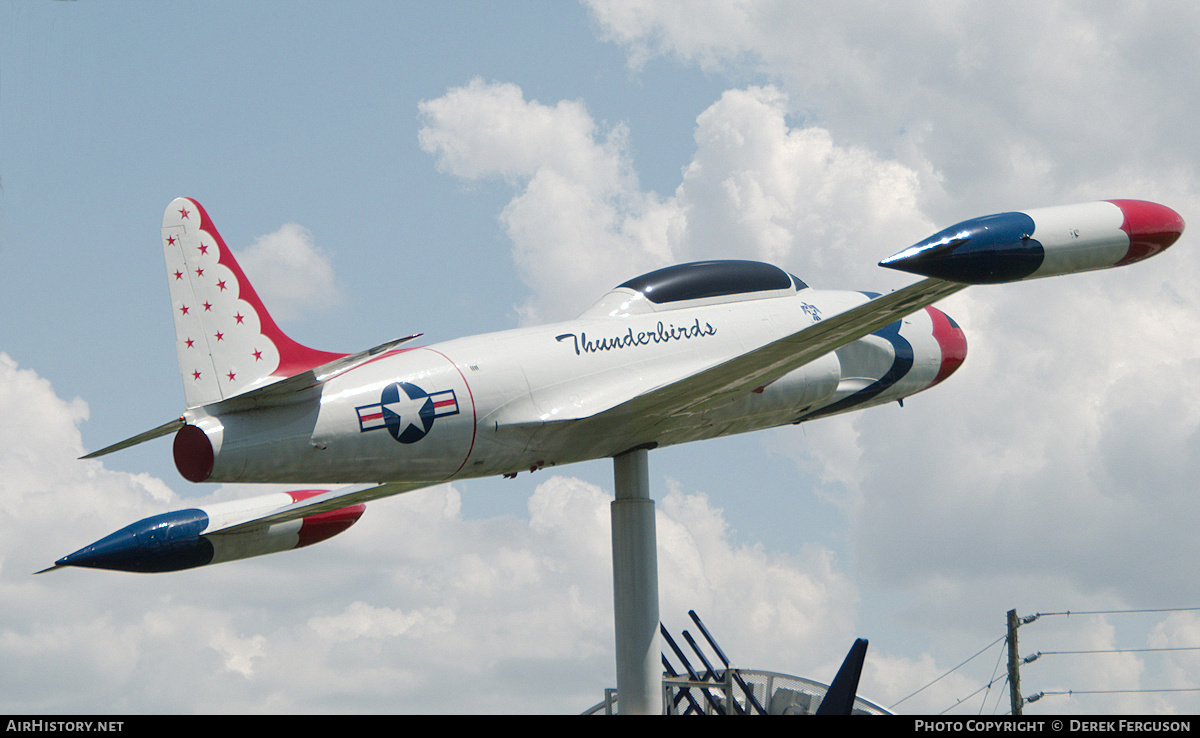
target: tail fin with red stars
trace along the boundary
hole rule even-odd
[[[305,391],[422,335],[412,334],[351,355],[313,350],[294,341],[280,331],[201,205],[191,198],[178,198],[169,205],[163,219],[162,238],[177,339],[177,352],[188,410],[237,398],[223,410],[243,410],[290,402]],[[174,420],[80,458],[93,459],[184,429],[188,422],[187,413]]]
[[[177,353],[188,408],[192,408],[224,400],[341,358],[345,355],[315,350],[294,342],[278,328],[201,205],[190,198],[176,198],[167,208],[162,221],[162,236],[177,342]]]

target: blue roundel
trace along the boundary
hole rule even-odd
[[[384,388],[381,399],[383,419],[388,432],[399,442],[409,444],[419,441],[427,434],[434,422],[435,412],[433,401],[424,390],[410,383],[404,382],[396,382]]]

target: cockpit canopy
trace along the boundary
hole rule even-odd
[[[738,260],[696,262],[671,266],[642,275],[618,286],[642,293],[648,299],[657,304],[730,295],[794,288],[798,290],[807,287],[800,280],[776,266],[759,262]]]
[[[741,260],[714,260],[675,265],[644,274],[622,283],[580,317],[591,317],[656,312],[687,306],[714,304],[789,295],[808,288],[803,281],[780,268],[766,263]]]

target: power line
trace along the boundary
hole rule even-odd
[[[1200,692],[1200,688],[1172,688],[1168,689],[1127,689],[1105,690],[1074,690],[1041,692],[1028,700],[1030,703],[1044,696],[1069,696],[1086,694],[1091,695],[1114,694],[1145,693],[1169,693]]]
[[[1178,608],[1155,608],[1052,612],[1040,613],[1022,618],[1018,624],[1023,625],[1031,623],[1041,617],[1081,615],[1113,615],[1147,613],[1192,612],[1200,611],[1200,607],[1180,607]],[[1043,655],[1072,655],[1114,653],[1137,653],[1183,651],[1198,651],[1200,647],[1160,648],[1062,651],[1043,651],[1025,659],[1024,663],[1029,663]],[[1099,690],[1095,691],[1077,690],[1062,692],[1041,692],[1025,701],[1032,702],[1044,696],[1052,696],[1082,694],[1200,692],[1200,688],[1181,688],[1179,689]],[[958,665],[952,668],[912,693],[889,706],[889,709],[893,709],[961,668],[997,644],[1007,639],[1007,634],[993,641]],[[957,700],[954,704],[942,711],[943,713],[958,706],[983,691],[991,688],[999,681],[1008,681],[1008,674],[1003,679],[993,678],[970,694]]]
[[[1024,662],[1029,663],[1034,659],[1043,655],[1086,654],[1127,653],[1161,652],[1180,651],[1195,651],[1200,650],[1200,647],[1165,647],[1163,648],[1142,648],[1120,649],[1094,650],[1052,651],[1040,651],[1033,657],[1027,658]]]
[[[1162,689],[1120,689],[1098,690],[1076,690],[1041,692],[1022,701],[1032,703],[1046,696],[1135,694],[1170,693],[1189,693],[1200,692],[1200,688],[1166,688]],[[1045,655],[1080,655],[1138,653],[1154,653],[1184,651],[1198,651],[1200,647],[1157,647],[1152,648],[1098,649],[1080,650],[1040,651],[1032,656],[1023,659],[1021,663],[1030,663]],[[1178,608],[1151,608],[1086,611],[1070,611],[1047,613],[1039,613],[1022,620],[1019,624],[1024,625],[1044,616],[1063,615],[1111,615],[1153,613],[1189,612],[1200,611],[1200,607],[1182,607]]]
[[[1004,649],[1000,649],[997,656],[997,660],[993,668],[992,677],[989,686],[997,681],[997,672],[1001,671],[1001,664],[1003,661],[1005,653]],[[983,711],[986,706],[987,695],[982,698],[978,714],[982,715]],[[1007,682],[1007,671],[1004,671],[1004,681]],[[999,706],[999,702],[997,702],[997,707]]]
[[[958,699],[956,703],[946,708],[939,713],[939,715],[943,714],[966,701],[983,691],[989,689],[994,685],[996,681],[1003,681],[1007,679],[1007,675],[998,679],[993,679],[978,689],[962,698]]]
[[[949,675],[1000,642],[1005,640],[1006,636],[1002,636],[997,639],[964,661],[906,697],[888,707],[891,710],[908,699],[914,696]]]
[[[1042,617],[1059,616],[1097,616],[1101,614],[1123,614],[1177,612],[1199,612],[1200,607],[1146,607],[1129,610],[1069,610],[1061,612],[1040,612],[1020,619],[1018,625],[1027,625]],[[1136,648],[1081,650],[1046,650],[1024,659],[1025,665],[1045,655],[1074,655],[1116,653],[1157,653],[1190,650],[1200,650],[1200,647],[1176,647],[1172,648]],[[892,704],[888,709],[894,709],[966,665],[993,646],[1009,637],[1005,635],[997,638],[964,661],[911,694]],[[1040,692],[1026,701],[1033,702],[1044,696],[1121,694],[1121,692],[1187,692],[1200,691],[1200,688],[1191,689],[1141,690],[1098,690],[1094,691],[1080,690],[1061,692]],[[1008,682],[1007,673],[1003,680],[993,677],[980,688],[961,698],[941,713],[958,706],[999,682]]]
[[[1083,611],[1070,611],[1046,613],[1037,613],[1034,618],[1046,616],[1071,615],[1089,615],[1112,614],[1152,613],[1171,612],[1200,611],[1200,607],[1189,607],[1185,608],[1169,608],[1147,609],[1111,610]]]

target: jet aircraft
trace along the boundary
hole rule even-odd
[[[879,263],[926,278],[889,294],[816,290],[780,267],[752,261],[708,261],[672,266],[629,279],[574,320],[414,346],[415,334],[349,355],[319,351],[294,342],[275,323],[204,209],[194,199],[178,198],[166,208],[161,231],[186,409],[177,419],[82,458],[91,459],[174,432],[173,456],[180,475],[192,482],[296,483],[305,489],[165,513],[137,522],[58,560],[52,568],[85,567],[143,572],[171,571],[295,548],[329,538],[355,523],[370,500],[454,480],[500,475],[790,424],[889,403],[935,386],[953,373],[966,357],[966,337],[954,320],[930,304],[970,285],[1008,282],[1125,265],[1155,255],[1179,239],[1184,220],[1170,208],[1141,200],[1115,200],[992,215],[961,222]]]

